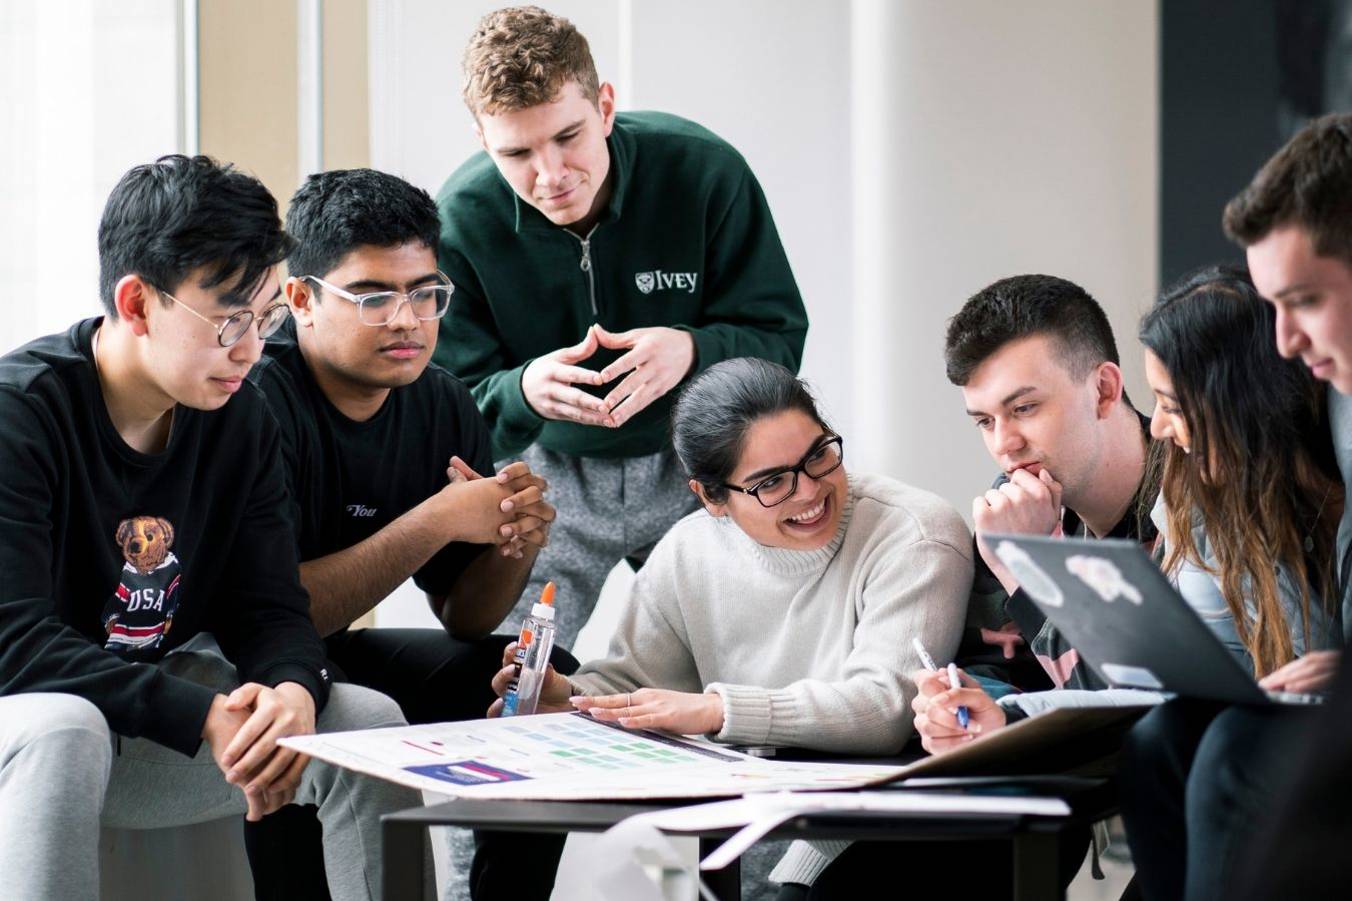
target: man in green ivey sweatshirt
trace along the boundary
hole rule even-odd
[[[670,446],[667,421],[674,390],[699,371],[726,358],[755,355],[797,370],[808,326],[804,306],[761,188],[740,153],[715,135],[689,120],[654,112],[617,113],[612,85],[599,82],[586,40],[569,22],[533,6],[490,12],[475,30],[464,57],[464,96],[484,148],[449,177],[437,198],[443,228],[437,258],[457,288],[434,359],[467,382],[490,427],[495,458],[520,457],[547,479],[559,516],[510,623],[518,623],[546,580],[558,582],[558,643],[569,647],[585,622],[610,569],[623,558],[638,566],[672,523],[698,506]]]

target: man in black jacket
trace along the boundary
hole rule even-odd
[[[262,339],[286,318],[275,267],[290,249],[272,197],[257,180],[203,157],[174,156],[129,171],[110,195],[99,229],[100,291],[106,314],[26,345],[0,359],[0,568],[6,575],[0,594],[0,897],[94,898],[96,894],[99,822],[128,829],[183,824],[244,812],[253,820],[294,800],[318,805],[325,832],[328,881],[337,898],[368,898],[379,881],[379,815],[418,803],[416,793],[315,762],[277,745],[284,736],[403,723],[397,705],[373,690],[331,685],[322,645],[310,619],[291,534],[275,421],[246,375],[261,353]]]

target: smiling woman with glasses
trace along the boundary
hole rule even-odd
[[[672,416],[672,444],[704,508],[684,518],[658,543],[637,576],[605,659],[586,664],[570,678],[549,671],[540,700],[540,712],[579,709],[621,726],[703,734],[733,745],[788,746],[855,754],[896,754],[911,736],[910,701],[917,690],[907,674],[922,667],[912,648],[913,637],[947,661],[957,648],[972,577],[971,537],[958,513],[940,498],[882,476],[846,473],[840,437],[826,425],[804,383],[783,367],[760,359],[740,358],[717,363],[692,380],[676,401]],[[777,872],[796,880],[826,860],[807,846],[795,846]],[[511,676],[510,666],[494,677],[500,695]]]

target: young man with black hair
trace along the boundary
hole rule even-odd
[[[286,317],[275,268],[290,249],[273,199],[257,180],[203,157],[171,156],[129,171],[107,201],[99,230],[100,292],[106,313],[0,357],[0,464],[7,476],[0,504],[0,785],[0,896],[7,898],[95,898],[99,823],[130,828],[185,824],[243,812],[253,820],[292,801],[318,805],[329,884],[339,899],[371,899],[379,882],[379,816],[418,803],[417,793],[308,759],[276,745],[286,735],[402,724],[397,705],[374,691],[332,683],[302,587],[288,520],[275,421],[246,375],[261,353],[263,338]]]
[[[1276,670],[1259,681],[1265,689],[1301,692],[1333,692],[1330,704],[1303,718],[1282,707],[1227,708],[1199,731],[1196,717],[1182,701],[1170,705],[1171,719],[1139,724],[1130,744],[1134,797],[1123,807],[1143,898],[1280,897],[1319,898],[1347,897],[1352,881],[1344,853],[1352,833],[1352,814],[1347,805],[1352,781],[1352,670],[1341,651],[1312,651]],[[1245,251],[1253,283],[1276,310],[1274,340],[1281,355],[1303,360],[1316,378],[1329,382],[1328,409],[1338,464],[1345,484],[1352,480],[1352,114],[1328,115],[1309,124],[1280,149],[1225,208],[1222,227]],[[1352,506],[1336,495],[1324,503],[1343,505],[1336,543],[1344,634],[1352,634]]]
[[[268,344],[264,358],[250,373],[280,424],[282,467],[290,491],[302,582],[310,595],[310,611],[340,677],[394,697],[413,724],[482,717],[495,697],[490,684],[510,636],[487,637],[517,602],[556,513],[544,497],[546,483],[519,461],[494,476],[488,429],[463,382],[429,360],[455,288],[437,268],[438,212],[430,195],[395,176],[363,168],[312,174],[291,200],[285,224],[296,245],[289,258],[285,293],[296,323]],[[295,850],[316,837],[314,819],[294,808],[245,831],[255,866],[293,883],[293,897],[315,882],[295,866]],[[409,577],[422,589],[444,629],[347,629]],[[561,653],[555,664],[570,672],[577,663]]]
[[[969,670],[988,669],[1025,690],[1041,687],[1099,689],[1105,686],[1042,615],[981,537],[990,532],[1075,535],[1097,538],[1132,538],[1150,546],[1157,532],[1150,516],[1157,489],[1146,477],[1149,421],[1132,407],[1126,395],[1114,336],[1102,308],[1083,288],[1064,279],[1043,275],[1024,275],[1000,280],[974,295],[950,321],[944,348],[949,381],[961,388],[967,411],[1001,473],[992,487],[974,500],[972,513],[980,559],[961,657]],[[1018,705],[1035,701],[1010,694],[1002,707],[988,697],[975,703],[987,731],[1028,712]],[[930,751],[949,747],[954,736],[921,714],[916,723]],[[1029,647],[1042,672],[1030,672],[1015,650]]]
[[[696,507],[666,436],[672,390],[688,378],[722,359],[759,356],[797,370],[807,329],[806,313],[763,193],[743,157],[723,140],[695,123],[661,113],[617,113],[613,86],[600,82],[585,38],[567,21],[535,6],[493,11],[480,21],[463,57],[464,96],[484,150],[449,176],[438,197],[443,223],[438,260],[458,290],[436,359],[468,383],[492,430],[493,452],[500,459],[520,454],[552,484],[559,508],[567,509],[533,575],[527,602],[546,579],[559,582],[558,642],[569,647],[590,614],[610,569],[623,558],[638,566],[669,526]]]

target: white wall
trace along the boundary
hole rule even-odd
[[[957,392],[943,377],[942,344],[945,322],[969,296],[1000,277],[1035,271],[1066,277],[1082,285],[1106,307],[1118,338],[1131,395],[1146,400],[1135,325],[1157,289],[1157,12],[1154,3],[1072,0],[1009,3],[993,0],[942,3],[854,0],[853,131],[856,295],[853,351],[857,461],[936,491],[968,515],[971,499],[995,474]]]

